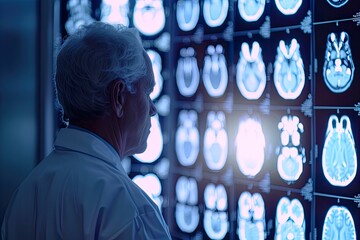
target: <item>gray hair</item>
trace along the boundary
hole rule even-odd
[[[66,119],[84,119],[92,117],[100,116],[110,111],[110,102],[109,89],[110,83],[117,79],[121,79],[125,82],[127,89],[130,93],[135,93],[135,85],[138,80],[146,76],[147,72],[146,63],[144,57],[144,51],[139,34],[135,28],[129,28],[120,25],[116,26],[100,22],[95,22],[89,25],[81,27],[77,32],[67,38],[61,47],[57,57],[55,79],[58,99],[63,109],[63,114]]]

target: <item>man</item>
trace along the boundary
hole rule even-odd
[[[135,29],[112,26],[98,21],[81,29],[66,40],[59,51],[55,78],[58,98],[63,110],[64,119],[69,123],[69,127],[60,129],[52,153],[37,165],[14,194],[9,204],[2,226],[2,239],[170,239],[170,234],[157,206],[127,175],[121,165],[121,161],[124,157],[144,152],[151,125],[150,118],[156,114],[156,109],[149,96],[155,84],[150,60],[142,46],[139,35]]]

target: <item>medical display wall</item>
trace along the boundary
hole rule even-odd
[[[133,27],[139,30],[146,50],[152,62],[156,85],[151,96],[158,110],[158,115],[152,118],[152,126],[146,151],[123,160],[123,165],[131,178],[156,202],[169,226],[173,239],[328,239],[351,240],[360,238],[360,172],[359,167],[360,137],[360,3],[356,0],[142,0],[70,0],[61,2],[60,11],[61,37],[72,34],[78,27],[96,20]]]

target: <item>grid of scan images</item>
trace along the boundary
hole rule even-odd
[[[144,46],[152,62],[156,85],[151,96],[158,110],[158,115],[152,118],[152,126],[146,151],[123,160],[123,166],[130,176],[157,204],[169,226],[173,239],[241,239],[252,240],[275,239],[323,239],[354,240],[360,238],[360,171],[358,167],[360,148],[360,2],[355,0],[103,0],[70,0],[61,2],[61,36],[70,35],[80,26],[96,20],[137,28],[142,36]]]

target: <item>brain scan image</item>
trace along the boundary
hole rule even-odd
[[[156,116],[151,117],[151,125],[150,132],[149,136],[147,140],[147,146],[146,150],[142,153],[133,155],[135,158],[141,162],[146,163],[151,163],[157,160],[160,156],[162,152],[163,148],[163,137],[160,124],[158,115],[154,115]]]
[[[238,8],[240,15],[244,20],[248,22],[252,22],[256,21],[261,17],[264,12],[266,0],[239,0],[238,3]]]
[[[256,176],[260,171],[264,163],[265,155],[265,138],[260,121],[252,118],[249,118],[243,121],[240,121],[236,138],[235,142],[236,148],[236,157],[239,168],[242,173],[247,176],[252,177]]]
[[[342,206],[337,206],[333,205],[328,211],[325,218],[322,235],[322,240],[330,240],[334,239],[343,240],[356,240],[356,233],[354,221],[352,216],[350,212],[346,207]]]
[[[187,48],[182,48],[180,51],[180,56],[177,67],[176,72],[176,81],[178,89],[181,95],[185,97],[189,97],[193,96],[198,88],[200,77],[199,69],[198,67],[197,60],[195,57],[195,53],[194,48],[191,47]]]
[[[181,165],[186,166],[190,166],[194,164],[198,156],[199,150],[199,132],[197,128],[197,124],[198,118],[197,113],[193,110],[182,110],[179,114],[178,120],[179,126],[176,131],[175,142],[175,148],[177,157]]]
[[[224,113],[220,111],[218,112],[210,111],[207,116],[207,128],[204,135],[204,147],[203,152],[206,164],[210,170],[218,170],[222,169],[226,162],[228,154],[228,138],[227,134],[225,130],[225,121],[226,121]]]
[[[159,179],[155,174],[151,173],[149,173],[144,176],[140,175],[135,176],[132,180],[135,183],[156,203],[160,210],[161,210],[162,206],[163,198],[161,195],[162,191],[161,183]]]
[[[285,15],[292,15],[296,13],[301,5],[302,5],[302,0],[275,0],[276,5],[279,11],[283,13]]]
[[[283,116],[278,124],[278,128],[281,132],[281,145],[280,153],[278,157],[277,167],[279,174],[284,181],[292,182],[298,180],[303,171],[303,162],[306,157],[304,148],[300,147],[300,134],[304,132],[304,128],[302,124],[297,116],[287,115],[289,116]]]
[[[129,16],[128,18],[129,12],[129,0],[122,0],[118,1],[110,0],[103,0],[101,4],[101,15],[100,19],[102,22],[106,22],[110,24],[120,24],[124,25],[128,27],[129,25]]]
[[[203,7],[203,13],[206,24],[210,27],[216,27],[221,26],[224,22],[228,14],[229,4],[229,0],[204,0]]]
[[[160,94],[162,90],[163,86],[163,79],[161,74],[162,68],[162,61],[160,55],[155,51],[149,49],[148,51],[147,49],[147,53],[152,63],[153,73],[154,73],[155,85],[153,90],[150,95],[150,98],[153,100],[157,98]]]
[[[176,6],[176,17],[178,24],[179,28],[183,31],[189,31],[193,30],[198,22],[200,13],[200,5],[198,0],[178,0]]]
[[[90,1],[86,0],[69,0],[67,4],[67,8],[69,9],[69,17],[66,22],[65,24],[65,28],[68,34],[70,35],[74,33],[80,27],[84,25],[88,25],[93,22],[95,21],[91,16],[91,5]]]
[[[333,115],[329,117],[325,140],[322,155],[322,166],[324,175],[331,185],[336,186],[344,187],[350,184],[354,179],[356,175],[357,169],[357,158],[355,144],[352,131],[350,119],[346,115],[342,116],[339,121],[337,115]]]
[[[327,0],[328,3],[332,6],[336,8],[339,8],[346,4],[348,1],[349,0]]]
[[[350,39],[349,35],[345,32],[341,32],[338,36],[334,33],[329,33],[327,40],[324,65],[323,70],[323,74],[324,80],[327,86],[332,92],[337,93],[341,93],[347,90],[350,86],[353,80],[355,67],[352,57],[352,53],[350,47]]]
[[[203,223],[206,234],[212,239],[223,239],[228,231],[229,227],[228,215],[227,210],[228,206],[226,189],[222,184],[216,185],[211,183],[206,186],[204,192],[205,210]]]
[[[254,100],[259,99],[265,89],[266,81],[265,65],[262,58],[262,50],[258,42],[254,41],[252,45],[252,49],[250,53],[249,43],[242,43],[241,47],[240,56],[237,66],[236,79],[237,85],[242,95],[246,98],[250,100]]]
[[[176,200],[175,217],[176,223],[180,229],[184,232],[189,233],[193,232],[198,226],[200,217],[199,213],[198,200],[198,189],[196,180],[193,178],[189,178],[182,176],[177,179],[175,190],[176,192]]]
[[[265,204],[261,194],[257,193],[252,194],[246,191],[240,195],[238,202],[238,230],[239,239],[244,240],[265,240]]]
[[[206,89],[208,93],[211,97],[219,97],[223,95],[226,89],[228,82],[228,73],[225,58],[223,54],[223,48],[220,44],[215,47],[213,45],[209,45],[207,49],[207,54],[204,59],[203,80]]]
[[[152,36],[162,31],[165,25],[165,14],[163,4],[163,0],[136,0],[134,9],[133,18],[133,23],[136,28],[144,35],[148,36]]]
[[[303,62],[300,53],[300,46],[296,39],[292,39],[291,44],[287,46],[283,40],[279,41],[279,45],[277,48],[277,52],[276,59],[274,65],[275,68],[274,73],[274,80],[275,86],[280,96],[285,99],[296,99],[301,93],[305,84],[305,75]]]
[[[305,240],[305,220],[304,211],[303,207],[301,203],[298,199],[294,199],[290,201],[290,199],[286,197],[282,197],[279,201],[277,206],[276,213],[276,225],[275,240],[285,240],[292,239],[301,240]]]

